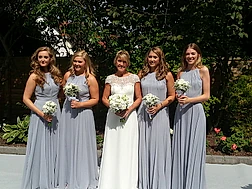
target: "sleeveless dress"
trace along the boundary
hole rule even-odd
[[[182,106],[178,104],[176,110],[175,114],[174,127],[174,133],[172,145],[172,189],[206,189],[205,174],[205,165],[206,143],[206,119],[202,103],[190,103]],[[181,74],[181,78],[189,82],[191,86],[185,94],[189,97],[196,97],[202,95],[202,81],[200,77],[199,69],[193,69],[195,70],[186,71]]]
[[[58,126],[59,119],[61,114],[58,99],[59,86],[55,83],[50,73],[45,73],[46,78],[46,82],[42,88],[37,85],[35,89],[35,95],[36,99],[34,103],[36,107],[42,110],[42,106],[48,101],[54,101],[57,105],[57,109],[52,121],[51,125],[48,125],[48,122],[39,116],[35,112],[31,112],[29,128],[28,133],[28,140],[26,150],[26,154],[21,189],[53,189],[55,185],[55,165],[57,153],[57,142],[59,133]]]
[[[125,123],[120,122],[120,117],[115,114],[109,109],[107,114],[107,118],[105,128],[104,140],[102,158],[101,162],[99,184],[98,189],[137,189],[138,169],[138,129],[137,114],[135,109],[128,117]],[[109,83],[111,86],[111,95],[116,94],[126,94],[130,100],[130,104],[132,104],[134,100],[134,86],[136,82],[140,82],[138,76],[134,74],[130,74],[129,76],[122,77],[118,77],[114,75],[107,76],[105,83]]]
[[[170,189],[171,167],[171,149],[170,128],[169,111],[169,107],[164,107],[158,112],[150,119],[148,114],[146,110],[147,108],[142,102],[138,110],[139,130],[139,189]],[[166,79],[158,80],[156,78],[156,73],[152,72],[145,76],[141,80],[142,95],[144,96],[149,93],[159,97],[160,101],[166,100],[167,96],[167,90]]]
[[[96,137],[95,124],[94,119],[93,112],[91,108],[81,108],[71,109],[71,102],[67,98],[64,102],[62,110],[62,114],[60,122],[60,138],[59,142],[58,171],[59,175],[58,188],[63,189],[93,189],[97,187],[98,181],[98,171],[97,156]],[[68,78],[67,83],[72,83],[78,86],[81,91],[79,92],[78,99],[80,102],[89,100],[90,98],[89,90],[85,76],[77,76],[73,75]]]

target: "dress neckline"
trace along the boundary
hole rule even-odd
[[[150,72],[147,74],[156,74],[156,72]]]
[[[131,74],[124,76],[120,76],[122,77],[115,75],[117,74],[113,74],[114,77],[120,78],[124,78],[128,77],[132,75],[132,73],[129,73]]]
[[[85,77],[85,75],[80,74],[82,75],[75,75],[75,74],[72,76],[77,77]]]
[[[184,70],[184,72],[192,72],[196,70],[198,70],[198,68],[194,68],[196,69]]]

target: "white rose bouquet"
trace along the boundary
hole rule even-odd
[[[53,116],[55,113],[57,109],[57,104],[55,102],[51,101],[47,101],[42,107],[42,112],[47,115]],[[49,126],[51,126],[51,123],[48,123]]]
[[[174,87],[178,95],[179,96],[183,95],[190,87],[190,86],[189,82],[184,80],[185,79],[177,79],[174,84]]]
[[[156,96],[150,93],[147,94],[142,98],[143,102],[147,107],[148,108],[153,107],[151,106],[156,106],[160,101],[160,99]],[[149,113],[149,118],[152,119],[152,115],[150,114]]]
[[[67,83],[64,87],[63,89],[64,93],[67,97],[69,101],[74,100],[79,101],[77,98],[78,94],[81,90],[79,89],[78,85],[76,85],[72,83]]]
[[[127,109],[129,104],[129,99],[127,95],[123,94],[116,94],[109,96],[110,109],[115,113],[120,112]],[[125,118],[121,118],[120,121],[121,122],[125,122]]]

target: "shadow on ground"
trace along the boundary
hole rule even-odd
[[[249,185],[243,186],[242,185],[241,189],[252,189],[252,184],[247,184]]]

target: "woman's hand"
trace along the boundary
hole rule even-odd
[[[156,105],[149,108],[148,109],[148,113],[152,115],[155,115],[161,108],[162,110],[163,105],[162,107],[162,103],[160,103]]]
[[[44,114],[43,117],[47,122],[51,122],[53,118],[53,116],[52,115]]]
[[[121,111],[119,111],[115,112],[116,115],[120,117],[124,117],[123,116],[125,112],[125,110]]]
[[[127,109],[125,110],[119,111],[115,113],[117,116],[124,118],[127,117],[125,115],[127,111]]]
[[[181,97],[177,97],[178,102],[180,105],[184,105],[185,104],[190,103],[190,98],[184,95],[179,96]]]
[[[120,117],[123,118],[127,118],[132,111],[129,107],[128,109],[122,110],[124,111],[116,112],[115,114]]]
[[[74,108],[79,108],[80,106],[80,102],[79,102],[75,100],[71,100],[71,108],[76,109]]]

